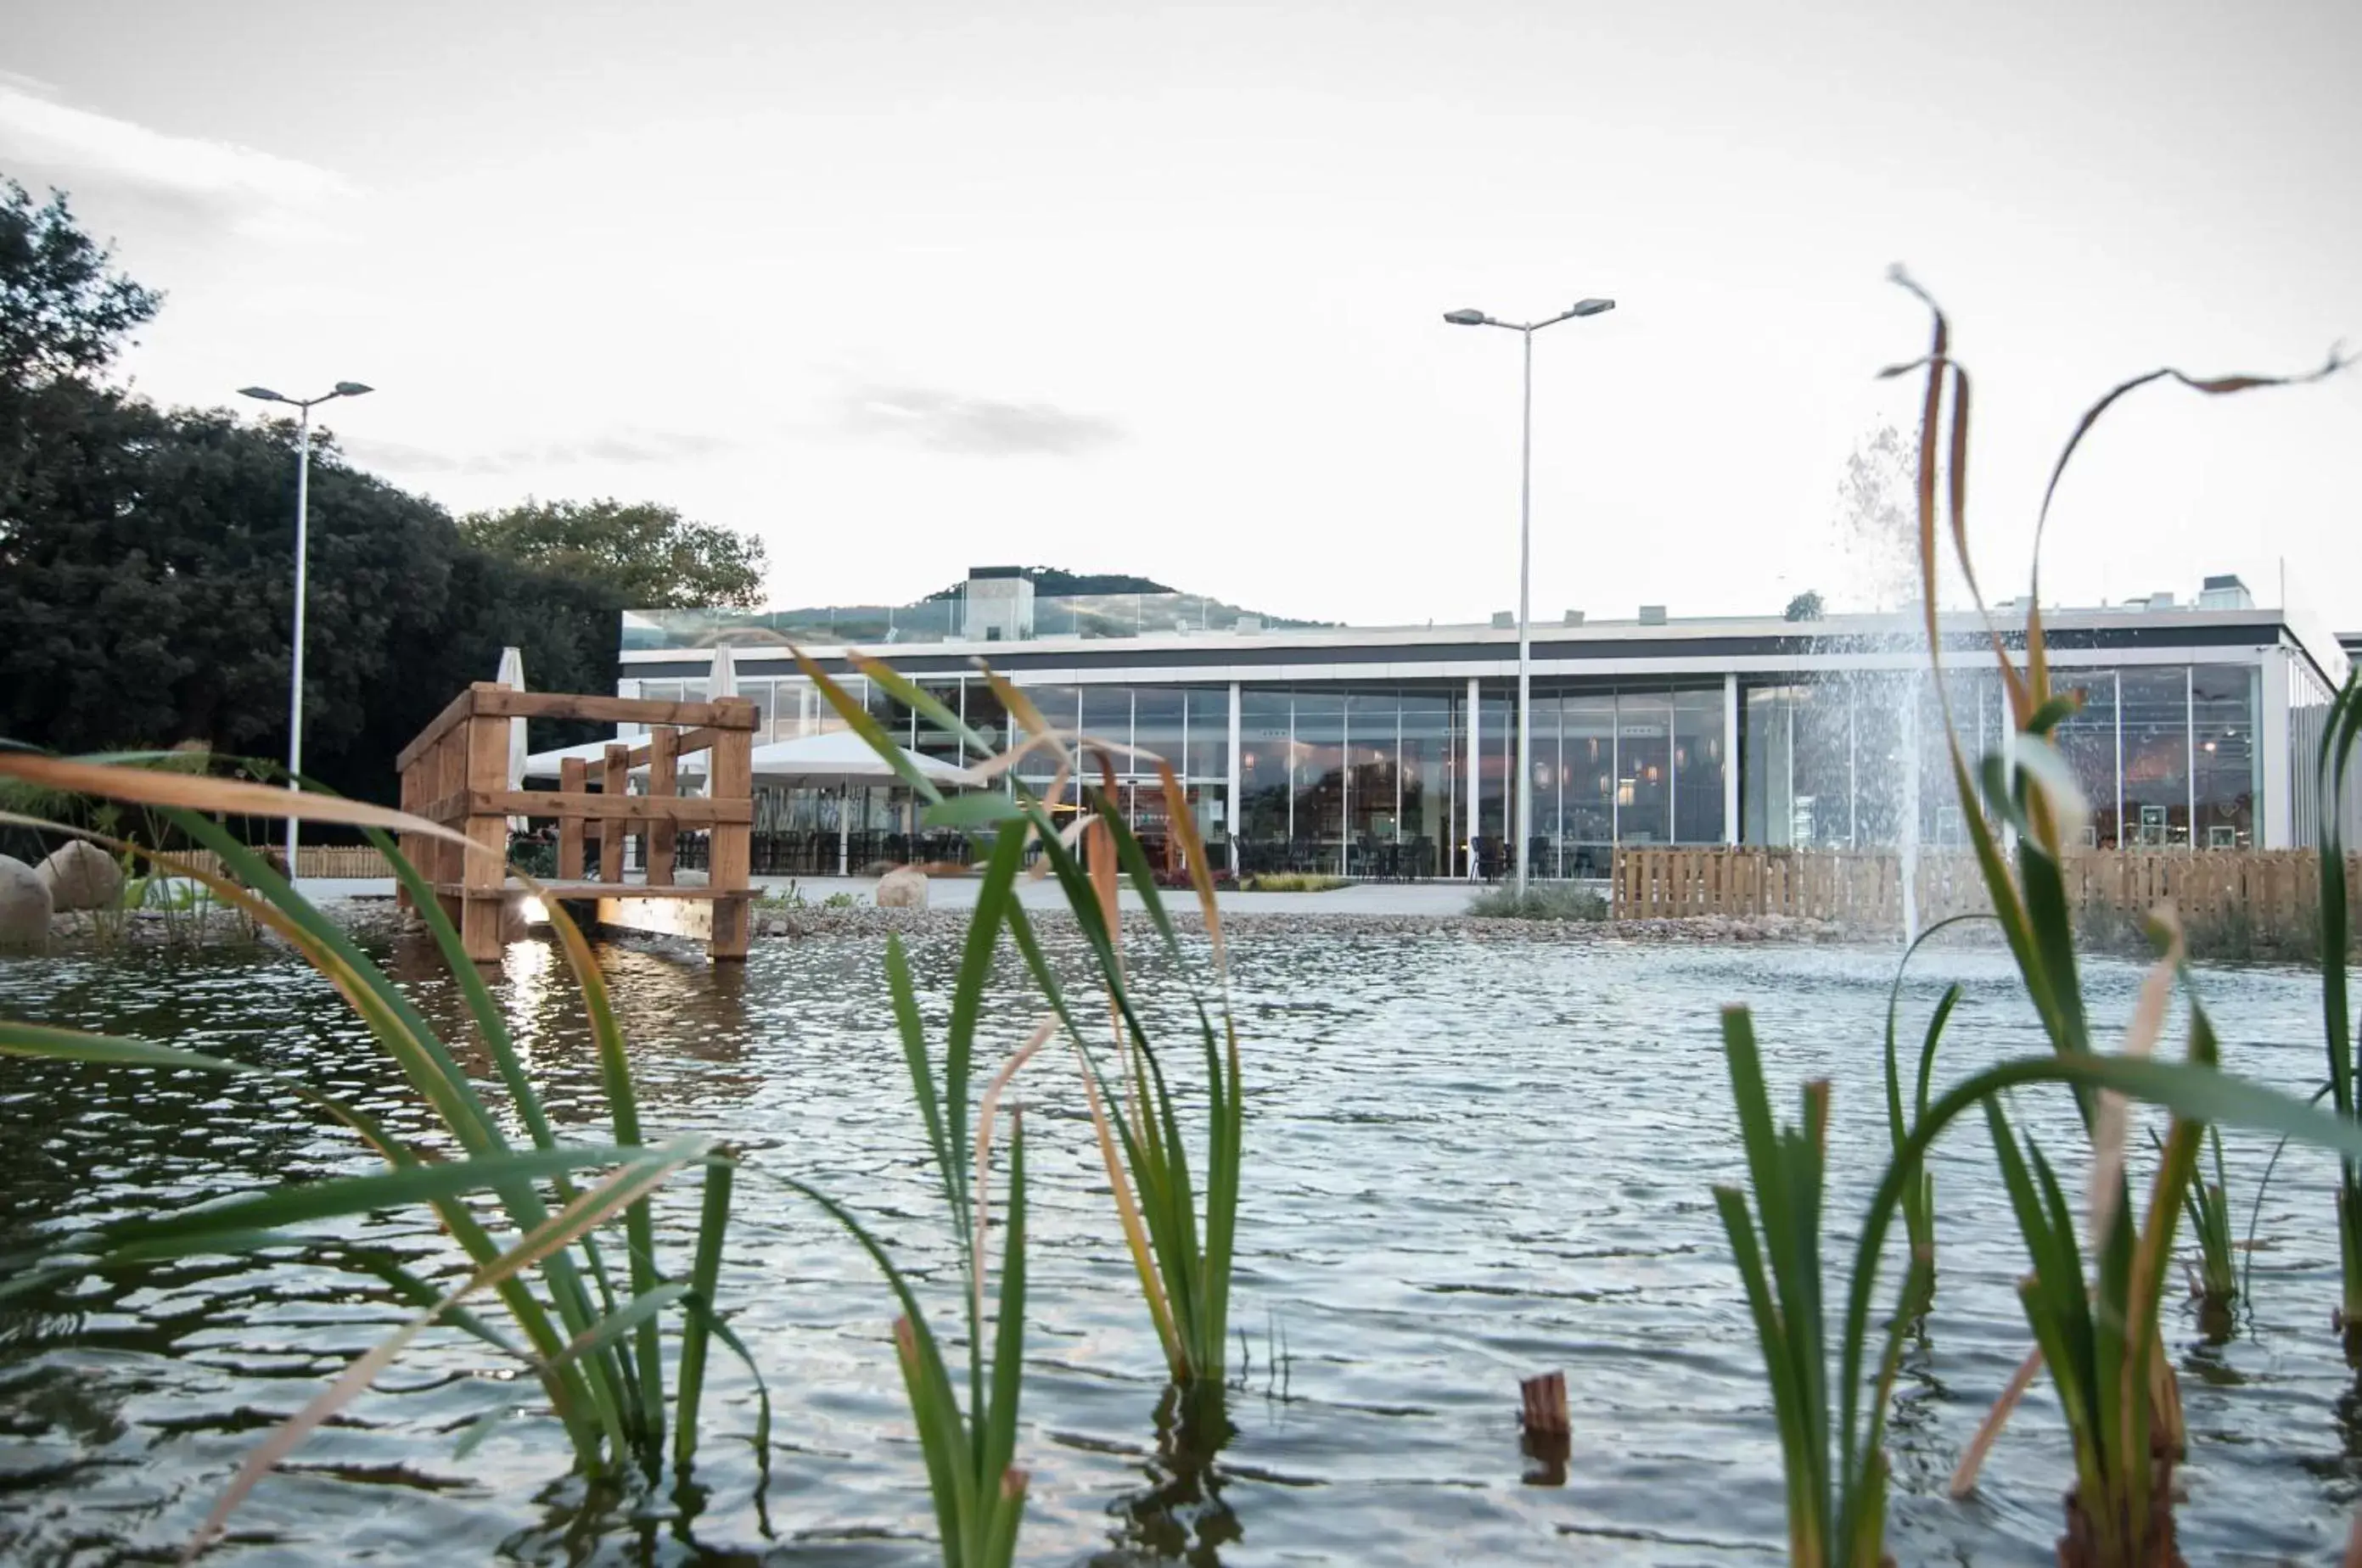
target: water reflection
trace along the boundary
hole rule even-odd
[[[1193,1568],[1220,1568],[1221,1548],[1243,1540],[1243,1528],[1222,1495],[1227,1482],[1217,1461],[1222,1448],[1236,1435],[1220,1387],[1194,1394],[1168,1385],[1155,1410],[1157,1441],[1153,1458],[1141,1467],[1148,1485],[1122,1499],[1115,1535],[1118,1550],[1093,1557],[1092,1563],[1107,1567],[1153,1562],[1186,1563]]]

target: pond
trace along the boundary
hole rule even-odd
[[[1072,1062],[1045,1054],[1022,1074],[1035,1242],[1019,1460],[1033,1475],[1020,1557],[1031,1563],[1770,1563],[1785,1541],[1779,1455],[1755,1338],[1708,1192],[1738,1168],[1716,1005],[1753,1003],[1783,1113],[1806,1077],[1835,1079],[1833,1239],[1845,1238],[1885,1159],[1879,1044],[1893,950],[1481,940],[1442,930],[1238,935],[1234,975],[1251,1094],[1227,1445],[1209,1472],[1175,1465],[1157,1440],[1163,1365],[1117,1234]],[[456,1434],[503,1395],[480,1344],[438,1330],[248,1500],[220,1562],[932,1563],[933,1519],[889,1343],[890,1299],[866,1261],[826,1217],[754,1174],[744,1179],[720,1299],[767,1375],[778,1412],[768,1486],[753,1461],[751,1386],[723,1362],[688,1507],[636,1515],[569,1482],[561,1431],[530,1408],[461,1462]],[[0,1315],[0,1560],[65,1563],[171,1560],[251,1443],[405,1315],[375,1286],[285,1250],[164,1265],[53,1293]],[[740,976],[651,946],[607,948],[653,1135],[705,1129],[848,1201],[918,1273],[939,1326],[955,1311],[956,1269],[889,1016],[877,941],[848,937],[761,943]],[[2180,1542],[2192,1563],[2333,1561],[2362,1486],[2362,1405],[2329,1321],[2338,1291],[2330,1164],[2291,1152],[2262,1205],[2252,1312],[2213,1339],[2179,1296],[2167,1306],[2191,1434]],[[2050,1562],[2070,1462],[2047,1384],[2036,1384],[1968,1502],[1944,1497],[1950,1466],[2029,1343],[2012,1288],[2025,1263],[1981,1129],[1962,1129],[1937,1157],[1941,1258],[1937,1305],[1898,1384],[1891,1548],[1901,1563]],[[371,1168],[351,1139],[273,1086],[0,1059],[0,1254],[38,1235],[247,1187]],[[290,959],[83,955],[0,965],[0,1013],[171,1040],[293,1071],[406,1127],[423,1116],[327,986]],[[2318,981],[2295,970],[2203,973],[2233,1068],[2308,1091],[2321,1069]],[[579,1012],[553,948],[515,948],[498,992],[557,1114],[596,1140],[602,1102]],[[1924,956],[1905,997],[1912,1029],[1949,979],[1967,986],[1941,1078],[2043,1045],[2004,957],[1960,949]],[[1564,1483],[1529,1484],[1517,1424],[1518,1378],[1563,1367],[1575,1426]],[[344,1232],[448,1270],[432,1218],[405,1211]],[[2081,1128],[2060,1092],[2017,1102],[2066,1176],[2080,1169]],[[405,940],[380,951],[436,1017],[456,1019],[456,994],[425,951]],[[2140,971],[2095,961],[2088,988],[2103,1037],[2122,1031]],[[928,936],[911,949],[939,1032],[955,941]],[[999,978],[992,1039],[1013,1046],[1032,1016],[1014,969]],[[2269,1146],[2226,1139],[2239,1225]],[[658,1209],[675,1247],[695,1221],[687,1188]]]

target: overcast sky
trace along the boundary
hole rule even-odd
[[[1871,592],[1838,514],[1848,451],[1911,401],[1872,372],[1925,346],[1925,317],[1882,274],[1901,260],[1949,308],[1977,389],[1972,520],[1987,581],[2016,590],[2046,466],[2082,405],[2120,378],[2169,361],[2197,372],[2308,368],[2343,334],[2362,345],[2362,13],[2351,0],[1926,5],[1194,4],[521,4],[15,0],[0,75],[0,172],[64,188],[132,273],[171,295],[127,367],[159,400],[215,403],[257,380],[292,392],[358,378],[381,389],[329,420],[357,461],[458,510],[553,497],[654,498],[766,539],[778,602],[908,599],[991,562],[1131,571],[1278,612],[1370,621],[1472,619],[1515,602],[1518,342],[1440,322],[1449,307],[1536,318],[1597,293],[1620,308],[1537,337],[1535,613],[1772,610],[1806,587],[1844,604]],[[2046,599],[2194,590],[2201,573],[2239,571],[2268,604],[2290,588],[2340,625],[2362,626],[2362,373],[2327,386],[2218,400],[2153,389],[2105,423],[2064,492],[2046,566]]]

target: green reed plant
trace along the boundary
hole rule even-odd
[[[2020,665],[1986,620],[2016,735],[2011,752],[1987,754],[1972,771],[1951,715],[1937,615],[1938,480],[1958,566],[1983,614],[1965,529],[1970,379],[1950,353],[1948,323],[1931,299],[1898,269],[1894,280],[1926,303],[1934,322],[1929,353],[1884,375],[1926,372],[1916,478],[1923,622],[1961,810],[1997,919],[2053,1053],[1982,1071],[1918,1108],[1906,1131],[1891,1011],[1887,1051],[1889,1125],[1894,1149],[1857,1243],[1831,1410],[1818,1247],[1827,1090],[1807,1091],[1805,1128],[1774,1129],[1746,1014],[1726,1014],[1725,1034],[1755,1212],[1738,1188],[1716,1191],[1763,1346],[1788,1474],[1792,1562],[1872,1568],[1882,1560],[1887,1468],[1881,1448],[1889,1387],[1905,1323],[1926,1299],[1934,1202],[1923,1163],[1931,1140],[1970,1105],[1985,1108],[2034,1268],[2022,1295],[2037,1345],[1961,1468],[1967,1480],[2018,1391],[2048,1357],[2074,1443],[2076,1468],[2061,1563],[2102,1568],[2144,1568],[2170,1545],[2170,1449],[2179,1442],[2179,1401],[2157,1328],[2158,1291],[2203,1126],[2256,1124],[2343,1153],[2362,1146],[2362,1127],[2220,1071],[2210,1027],[2193,996],[2190,1059],[2180,1064],[2147,1060],[2181,957],[2178,932],[2145,987],[2124,1056],[2103,1056],[2092,1046],[2060,863],[2085,811],[2071,773],[2049,739],[2074,702],[2050,693],[2039,609],[2038,539],[2059,480],[2076,448],[2110,405],[2139,386],[2168,378],[2216,395],[2298,378],[2236,377],[2205,381],[2166,369],[2120,385],[2086,412],[2054,466],[2036,530],[2036,567]],[[2094,1146],[2091,1278],[2037,1150],[2029,1169],[1997,1097],[2014,1084],[2068,1082]],[[1922,1212],[1867,1417],[1860,1409],[1870,1306],[1885,1232],[1897,1207]],[[2145,1221],[2134,1221],[2122,1155],[2126,1097],[2165,1105],[2176,1116]],[[1939,1021],[1922,1047],[1923,1077],[1931,1065]]]
[[[1035,874],[1054,876],[1082,936],[1107,1009],[1111,1051],[1099,1054],[1043,952],[1022,904],[995,892],[989,872],[969,929],[971,946],[1003,925],[1076,1053],[1118,1217],[1174,1380],[1190,1392],[1192,1407],[1218,1405],[1221,1397],[1243,1143],[1244,1101],[1235,1022],[1229,1003],[1226,953],[1209,861],[1186,795],[1169,762],[1127,745],[1050,725],[1021,690],[988,669],[983,672],[1024,740],[999,752],[938,700],[877,659],[855,654],[854,664],[896,699],[965,743],[978,778],[1004,788],[948,799],[916,770],[866,709],[800,651],[797,661],[829,703],[928,805],[927,823],[992,835],[992,857],[1040,854]],[[1162,950],[1186,982],[1201,1054],[1205,1101],[1203,1193],[1159,1051],[1144,1023],[1125,967],[1118,887],[1128,877]],[[1190,876],[1209,945],[1212,995],[1198,983],[1144,850],[1118,806],[1117,758],[1158,777],[1169,830]],[[1038,755],[1054,769],[1048,788],[1037,791],[1017,767]],[[1051,807],[1066,803],[1082,806],[1062,826]],[[1095,768],[1097,784],[1076,783]]]
[[[2201,1060],[2166,1061],[2137,1055],[2052,1053],[2002,1061],[1935,1095],[1886,1167],[1860,1223],[1841,1316],[1833,1316],[1821,1245],[1828,1098],[1825,1082],[1806,1085],[1802,1124],[1783,1128],[1773,1119],[1750,1014],[1743,1006],[1723,1014],[1722,1033],[1745,1157],[1746,1184],[1718,1186],[1715,1194],[1763,1352],[1787,1480],[1791,1564],[1795,1568],[1878,1568],[1884,1558],[1883,1530],[1889,1471],[1882,1446],[1888,1396],[1915,1304],[1924,1299],[1926,1259],[1912,1256],[1882,1336],[1871,1321],[1886,1241],[1929,1147],[1955,1121],[2013,1091],[2058,1083],[2097,1103],[2107,1093],[2167,1108],[2185,1124],[2247,1127],[2336,1151],[2362,1151],[2362,1129]],[[2132,1353],[2160,1365],[2136,1343]]]
[[[910,1280],[870,1231],[845,1207],[800,1180],[788,1183],[843,1223],[885,1275],[902,1309],[893,1329],[899,1363],[925,1464],[945,1568],[1004,1568],[1013,1558],[1028,1486],[1028,1472],[1013,1463],[1021,1398],[1026,1295],[1026,1183],[1022,1114],[1013,1114],[1001,1265],[996,1308],[986,1312],[989,1154],[999,1100],[1012,1077],[1048,1038],[1054,1020],[1046,1020],[1002,1063],[976,1103],[974,1138],[967,1134],[975,1036],[999,933],[979,913],[962,954],[938,1085],[915,985],[899,936],[889,938],[887,966],[897,1026],[944,1204],[959,1244],[967,1360],[966,1406]],[[1021,861],[1013,838],[987,864],[981,905],[1007,901]]]
[[[1932,1013],[1923,1036],[1907,1117],[1898,1043],[1898,1026],[1903,986],[1912,957],[1928,939],[1953,927],[1987,916],[1970,913],[1935,922],[1916,935],[1906,948],[1891,984],[1886,1014],[1883,1059],[1890,1147],[1898,1154],[1907,1139],[1910,1126],[1926,1114],[1938,1045],[1944,1030],[1963,992],[1958,983],[1948,986]],[[1925,1286],[1932,1299],[1935,1255],[1935,1186],[1932,1173],[1921,1170],[1906,1189],[1903,1206],[1911,1256],[1926,1260]],[[1924,1312],[1929,1301],[1919,1302],[1913,1313]]]
[[[2227,1307],[2238,1298],[2240,1286],[2219,1130],[2208,1128],[2208,1141],[2214,1179],[2193,1179],[2184,1191],[2184,1214],[2200,1246],[2200,1266],[2191,1277],[2191,1293],[2209,1308]]]
[[[627,1058],[604,982],[580,933],[553,903],[550,920],[582,994],[612,1116],[613,1143],[591,1147],[560,1145],[493,1000],[429,886],[396,849],[388,828],[455,839],[448,829],[384,808],[182,772],[0,751],[0,778],[152,807],[167,826],[218,856],[220,872],[50,821],[34,824],[142,857],[160,873],[191,881],[282,939],[332,983],[458,1147],[457,1158],[395,1135],[370,1115],[283,1075],[168,1046],[0,1020],[0,1051],[131,1067],[167,1067],[273,1079],[352,1129],[391,1168],[384,1174],[293,1185],[174,1213],[134,1217],[11,1261],[0,1294],[17,1294],[88,1271],[118,1269],[193,1252],[235,1253],[305,1242],[304,1225],[414,1203],[429,1205],[465,1255],[470,1270],[458,1288],[444,1291],[381,1255],[329,1245],[323,1255],[381,1279],[419,1312],[251,1453],[191,1547],[198,1551],[269,1469],[355,1397],[426,1326],[448,1321],[527,1370],[569,1438],[579,1470],[595,1478],[657,1477],[670,1426],[672,1462],[684,1469],[694,1459],[708,1344],[718,1338],[744,1361],[746,1350],[711,1305],[729,1216],[730,1152],[701,1136],[649,1146],[643,1138]],[[444,957],[527,1141],[520,1147],[437,1032],[344,931],[206,814],[288,815],[362,827],[387,858]],[[704,1170],[703,1216],[685,1279],[659,1271],[649,1196],[678,1171]],[[620,1272],[610,1266],[596,1232],[620,1214],[628,1253]],[[679,1383],[668,1395],[661,1335],[668,1318],[679,1319]],[[507,1330],[466,1308],[468,1298],[489,1290],[501,1303]],[[769,1408],[757,1374],[757,1454],[767,1455]],[[467,1200],[486,1192],[496,1201],[498,1220],[489,1223]],[[489,1416],[462,1438],[463,1450],[489,1431]],[[609,1173],[585,1187],[571,1173],[602,1168]]]
[[[2317,762],[2322,808],[2318,839],[2320,857],[2320,943],[2325,1049],[2329,1071],[2329,1091],[2336,1115],[2362,1122],[2362,1098],[2356,1088],[2362,1068],[2349,1001],[2347,957],[2352,938],[2343,811],[2357,746],[2362,746],[2362,670],[2352,673],[2329,710]],[[2348,1160],[2341,1166],[2336,1212],[2342,1266],[2341,1324],[2349,1359],[2362,1364],[2362,1164]]]

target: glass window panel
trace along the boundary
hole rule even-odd
[[[2123,723],[2125,823],[2125,847],[2154,848],[2190,844],[2189,673],[2185,668],[2127,668],[2120,674],[2119,693]]]
[[[1012,742],[1012,729],[1005,707],[998,694],[982,679],[973,679],[964,682],[964,720],[993,755],[1007,750]]]
[[[1350,694],[1347,700],[1349,834],[1356,848],[1396,840],[1398,829],[1400,698],[1396,693]],[[1375,868],[1355,866],[1355,872],[1366,875]]]
[[[1892,847],[1900,843],[1910,800],[1906,771],[1916,731],[1912,728],[1912,704],[1915,677],[1882,672],[1865,672],[1839,681],[1851,698],[1853,738],[1849,766],[1855,806],[1849,842],[1856,848]]]
[[[2084,840],[2088,847],[2116,849],[2124,841],[2117,791],[2117,674],[2111,669],[2054,668],[2051,685],[2056,695],[2076,696],[2081,706],[2053,731],[2058,749],[2070,767],[2090,805],[2092,817]]]
[[[1476,739],[1475,776],[1477,834],[1496,846],[1496,852],[1505,852],[1508,817],[1507,795],[1510,748],[1513,743],[1512,724],[1514,702],[1498,688],[1481,690]]]
[[[1673,727],[1674,837],[1679,842],[1720,843],[1724,833],[1724,694],[1717,690],[1677,692],[1672,698]]]
[[[1132,743],[1172,764],[1178,773],[1185,767],[1184,742],[1186,693],[1179,687],[1143,685],[1133,690]],[[1143,759],[1126,763],[1126,770],[1147,781],[1157,779],[1153,764]]]
[[[1450,847],[1456,838],[1450,817],[1452,799],[1451,759],[1457,740],[1454,704],[1448,693],[1409,692],[1399,698],[1401,796],[1399,832],[1407,855],[1407,874],[1421,877],[1445,873]]]
[[[963,762],[963,743],[956,731],[945,728],[922,714],[916,717],[916,750],[922,754],[957,764]],[[922,689],[956,717],[960,713],[961,683],[957,678],[927,680],[920,683]]]
[[[1077,724],[1079,697],[1076,687],[1045,685],[1021,687],[1024,696],[1036,707],[1044,722],[1056,730],[1072,731]],[[1046,749],[1039,749],[1028,754],[1017,766],[1018,775],[1033,783],[1037,788],[1045,786],[1055,774],[1057,762]],[[1014,726],[1007,742],[1011,745],[1021,744],[1026,737],[1022,725]]]
[[[1286,849],[1292,838],[1292,792],[1290,777],[1291,698],[1288,691],[1250,688],[1242,690],[1240,820],[1237,830],[1250,850],[1243,868],[1249,871],[1267,869],[1264,858]]]
[[[1672,832],[1672,707],[1670,694],[1662,692],[1619,692],[1617,697],[1617,832],[1620,842],[1640,844],[1667,842]]]
[[[1080,728],[1090,736],[1129,745],[1131,741],[1133,692],[1130,686],[1086,685],[1080,688]],[[1116,765],[1121,770],[1120,755]]]
[[[2191,756],[2196,812],[2195,843],[2201,848],[2252,849],[2256,841],[2256,804],[2260,789],[2260,761],[2255,742],[2257,671],[2251,666],[2197,666],[2191,672],[2192,725],[2198,747]]]
[[[1186,695],[1187,732],[1185,775],[1192,781],[1227,785],[1229,761],[1230,694],[1227,687],[1187,688]]]
[[[1569,695],[1561,702],[1559,753],[1564,782],[1560,812],[1551,829],[1561,844],[1561,864],[1564,875],[1589,878],[1608,875],[1615,837],[1617,788],[1615,695],[1604,693]]]
[[[1291,748],[1294,809],[1292,834],[1296,855],[1308,862],[1304,869],[1335,873],[1341,870],[1342,847],[1345,841],[1348,775],[1345,760],[1345,706],[1341,695],[1330,691],[1298,691],[1294,697],[1294,742]]]

